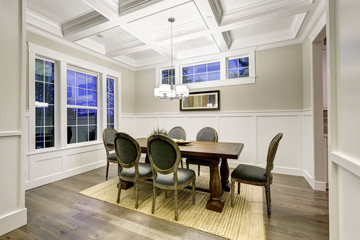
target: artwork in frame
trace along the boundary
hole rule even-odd
[[[204,111],[211,110],[220,110],[220,93],[219,89],[214,91],[195,92],[189,93],[189,97],[186,97],[182,100],[180,100],[180,111],[193,111],[206,110]]]

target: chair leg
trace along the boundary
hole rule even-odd
[[[177,206],[178,202],[177,204],[178,196],[178,190],[174,190],[174,198],[175,212],[175,220],[178,221],[178,204]]]
[[[156,195],[156,188],[157,187],[153,186],[153,194],[152,209],[152,215],[154,213],[155,209]]]
[[[165,190],[165,198],[169,197],[168,196],[168,192],[169,191]]]
[[[138,182],[136,181],[134,182],[135,188],[135,207],[137,210],[138,206],[138,193],[139,195],[138,191],[139,193],[138,188]]]
[[[193,190],[192,199],[192,203],[195,204],[195,180],[194,178],[192,185],[192,192]]]
[[[183,160],[181,158],[180,162],[181,164],[181,168],[185,168],[183,166]]]
[[[187,169],[189,169],[189,163],[186,163]]]
[[[238,196],[240,193],[240,182],[238,182]]]
[[[266,199],[267,203],[267,211],[269,217],[271,214],[271,197],[270,188],[270,184],[269,186],[265,186]]]
[[[231,207],[234,207],[234,192],[235,182],[232,178],[231,183]]]
[[[107,162],[106,175],[106,180],[108,180],[108,176],[109,166],[109,162]]]
[[[198,176],[200,176],[200,165],[198,165]]]
[[[117,203],[121,202],[120,201],[121,191],[122,182],[120,178],[119,179],[119,185],[118,190]]]

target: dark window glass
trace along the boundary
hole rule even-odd
[[[89,112],[89,124],[97,124],[97,110],[93,109],[90,109]]]
[[[208,70],[207,70],[208,72],[215,71],[220,71],[220,62],[216,62],[207,64],[208,66]]]
[[[193,66],[189,66],[187,67],[183,67],[183,75],[189,75],[194,73],[194,67]]]
[[[85,89],[77,88],[76,91],[76,105],[80,105],[85,106],[87,105],[87,90]]]
[[[243,68],[239,70],[239,76],[244,77],[248,77],[249,75],[249,69],[247,68]]]
[[[42,107],[36,107],[36,126],[43,126],[44,124],[44,108]]]
[[[54,104],[54,84],[51,84],[45,83],[45,102],[50,104]]]
[[[237,68],[239,67],[238,63],[238,59],[231,59],[233,60],[228,60],[228,69],[232,69]]]
[[[195,82],[203,82],[207,80],[206,77],[207,74],[205,73],[201,74],[196,74],[195,77]]]
[[[75,143],[77,142],[76,139],[77,135],[76,126],[68,126],[67,129],[67,141],[68,139],[67,143],[69,144],[71,143]]]
[[[44,83],[42,82],[37,82],[36,80],[35,85],[35,101],[42,102],[44,102]]]
[[[44,143],[45,147],[45,148],[50,147],[54,147],[54,127],[45,127]]]
[[[97,105],[97,92],[95,91],[88,90],[87,92],[88,102],[88,106],[92,106],[96,107]]]
[[[36,59],[35,62],[35,80],[42,81],[44,81],[43,76],[44,78],[44,61],[39,59]]]
[[[45,62],[45,82],[54,83],[54,63],[49,62]]]
[[[88,141],[88,128],[90,127],[86,126],[78,126],[78,142],[84,142]]]
[[[97,88],[97,78],[96,76],[88,75],[87,76],[87,89],[95,90],[96,92]]]
[[[194,75],[187,75],[183,76],[183,81],[184,85],[186,83],[193,83],[194,81]]]
[[[107,81],[107,93],[114,93],[114,80],[110,78],[108,78]]]
[[[77,125],[88,125],[89,121],[88,116],[88,109],[83,109],[79,108],[77,111],[77,121],[78,119]]]
[[[70,105],[75,105],[75,92],[76,88],[72,87],[67,87],[67,104]]]
[[[162,70],[162,77],[161,84],[171,84],[171,79],[174,85],[175,83],[175,69],[165,69],[167,70]]]
[[[114,103],[115,105],[114,98],[114,79],[108,78],[107,79],[107,85],[108,83],[107,92],[107,127],[115,128],[114,127]],[[162,71],[162,72],[164,76],[164,71],[166,71],[168,73],[167,69]]]
[[[94,126],[89,126],[89,141],[92,141],[97,139],[97,127],[96,125]]]
[[[220,72],[218,71],[219,72],[214,72],[208,73],[208,81],[210,81],[219,80],[220,78]]]
[[[76,120],[77,112],[76,114],[77,109],[75,108],[68,108],[67,111],[67,125],[76,125]]]
[[[203,65],[196,65],[195,68],[195,73],[202,73],[206,72],[206,64],[201,64]]]
[[[49,106],[45,108],[45,126],[54,126],[54,106]]]
[[[44,127],[36,127],[35,131],[35,133],[36,131],[35,136],[36,134],[35,139],[36,137],[35,142],[36,149],[44,148]]]
[[[182,68],[182,83],[186,84],[188,83],[192,83],[210,81],[220,80],[220,62],[214,62],[210,63],[191,66],[187,66]]]
[[[228,77],[229,79],[234,78],[238,78],[239,77],[238,70],[239,69],[229,69],[228,73]]]

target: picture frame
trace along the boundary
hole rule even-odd
[[[188,97],[184,97],[186,98],[180,100],[180,111],[203,111],[216,110],[220,110],[220,92],[219,90],[215,90],[213,91],[191,92]]]

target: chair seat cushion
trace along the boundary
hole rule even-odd
[[[200,159],[192,158],[187,158],[186,160],[186,164],[195,164],[199,165],[210,166],[211,163],[208,161]]]
[[[192,179],[195,179],[195,172],[192,170],[188,169],[178,168],[177,172],[178,180],[178,185],[184,184]],[[170,186],[174,185],[174,175],[173,173],[167,174],[160,174],[158,173],[156,177],[155,182],[162,185],[166,185]]]
[[[231,176],[232,179],[236,179],[243,180],[260,183],[266,183],[266,178],[265,174],[266,170],[265,169],[260,167],[242,164],[240,164],[232,171]],[[272,175],[270,172],[270,180],[272,180]]]
[[[117,162],[116,154],[114,153],[110,153],[107,157],[107,161],[112,162]]]
[[[139,174],[139,178],[147,177],[151,177],[152,176],[152,172],[151,165],[148,163],[138,163]],[[134,180],[135,176],[135,166],[134,166],[130,168],[123,168],[120,173],[121,178],[122,177],[129,178],[131,179],[132,177]]]

